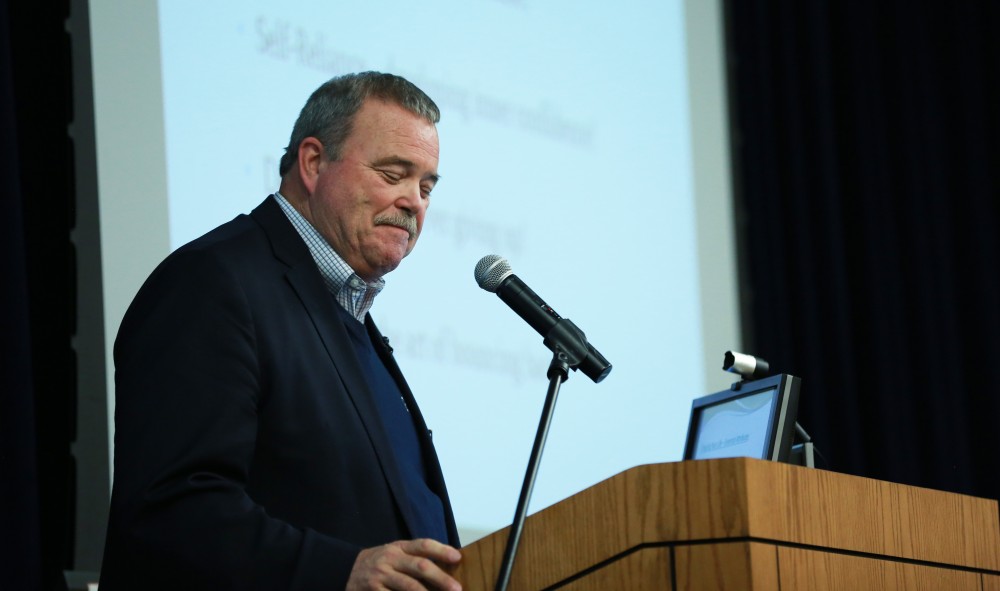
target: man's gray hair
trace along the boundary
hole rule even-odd
[[[396,104],[433,124],[439,121],[440,113],[436,104],[419,88],[404,78],[391,74],[369,71],[332,78],[317,89],[307,101],[294,125],[289,143],[279,165],[279,174],[283,177],[297,162],[299,145],[306,137],[315,137],[323,143],[328,160],[339,159],[342,146],[351,132],[354,117],[368,98],[375,98]]]

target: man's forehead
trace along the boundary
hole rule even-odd
[[[435,175],[439,156],[438,136],[436,126],[426,119],[407,110],[401,106],[383,101],[368,99],[356,115],[350,135],[345,142],[346,152],[356,151],[357,155],[371,164],[378,162],[427,168]]]
[[[365,119],[377,121],[391,119],[418,123],[436,129],[436,123],[398,103],[374,97],[370,97],[365,100],[354,116],[354,120]]]

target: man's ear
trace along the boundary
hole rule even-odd
[[[307,137],[299,144],[298,151],[298,165],[300,177],[307,192],[310,196],[314,193],[320,171],[325,158],[323,145],[317,138],[311,137]]]

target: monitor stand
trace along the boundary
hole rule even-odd
[[[811,438],[797,421],[795,424],[795,438],[797,442],[793,443],[790,452],[788,463],[811,468],[815,467],[814,453],[815,449]]]

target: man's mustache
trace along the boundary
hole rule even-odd
[[[374,219],[375,225],[390,225],[404,229],[409,233],[410,239],[415,238],[417,233],[417,224],[415,216],[400,212],[402,213],[384,214],[377,215]]]

